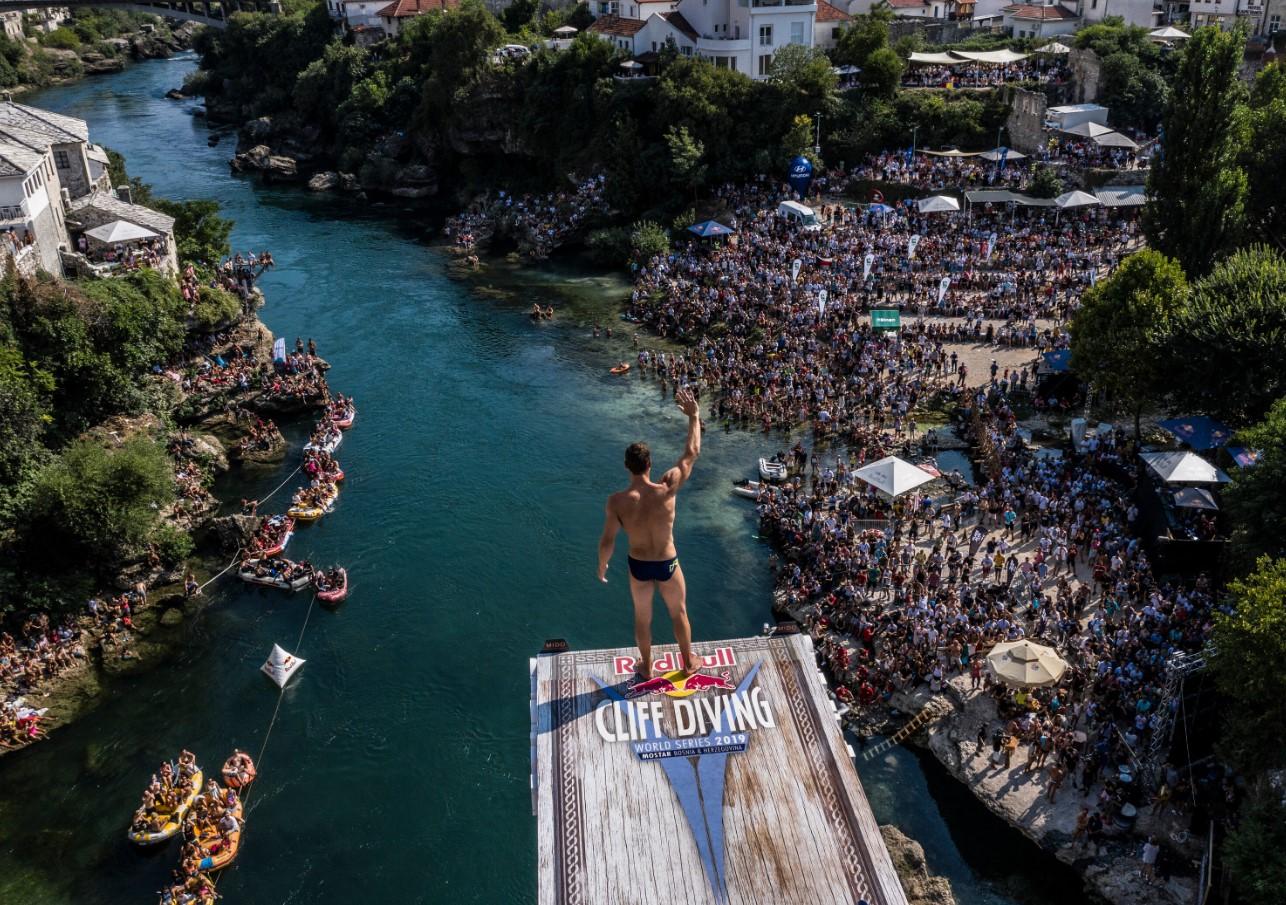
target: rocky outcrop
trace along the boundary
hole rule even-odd
[[[340,183],[340,176],[337,172],[331,171],[325,171],[317,174],[310,178],[307,185],[309,190],[316,192],[332,191],[339,187]]]
[[[252,147],[249,151],[236,154],[231,163],[233,171],[239,173],[261,173],[265,178],[284,181],[296,181],[300,176],[296,159],[286,155],[274,154],[272,148],[263,144]]]
[[[880,829],[894,866],[905,892],[909,905],[957,905],[949,882],[946,878],[929,874],[922,846],[893,826],[883,825]]]
[[[95,52],[87,52],[80,57],[86,74],[108,74],[122,71],[125,67],[125,61],[120,57],[108,56]]]
[[[208,536],[220,549],[230,552],[235,551],[248,544],[259,527],[260,520],[257,516],[237,515],[214,518],[207,527]]]
[[[452,124],[447,133],[447,141],[456,153],[468,156],[490,157],[499,154],[510,156],[532,156],[532,150],[526,145],[515,126],[516,120],[512,106],[514,92],[500,75],[471,89],[465,103],[472,115]]]

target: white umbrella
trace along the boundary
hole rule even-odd
[[[104,243],[109,244],[158,237],[158,233],[125,220],[115,220],[101,226],[86,231],[85,235]]]
[[[574,27],[565,25],[555,29],[553,33],[554,35],[569,36],[577,34],[579,30]]]
[[[1123,134],[1115,131],[1111,131],[1091,138],[1097,145],[1105,147],[1123,147],[1136,150],[1139,146],[1136,142]]]
[[[1171,452],[1140,452],[1140,458],[1163,480],[1168,483],[1226,483],[1231,480],[1224,472],[1191,451],[1175,451]]]
[[[960,203],[956,198],[938,195],[921,199],[916,202],[920,212],[927,213],[954,211],[960,211]]]
[[[1094,138],[1115,131],[1108,126],[1099,123],[1091,122],[1083,122],[1073,126],[1058,130],[1065,133],[1076,135],[1083,137]]]
[[[1052,685],[1059,681],[1067,668],[1067,663],[1051,648],[1023,639],[1019,641],[998,643],[987,656],[987,663],[998,678],[1010,685],[1021,687],[1038,687]]]
[[[1166,26],[1151,31],[1148,36],[1153,39],[1162,41],[1188,39],[1190,35],[1172,26]]]
[[[1090,205],[1099,204],[1101,203],[1097,197],[1091,194],[1079,190],[1075,190],[1063,194],[1054,199],[1055,205],[1060,209]]]
[[[620,64],[621,68],[631,70],[643,69],[643,65],[637,61],[631,60],[627,60]]]
[[[854,473],[856,477],[894,498],[902,494],[934,479],[922,469],[895,456],[890,456],[865,466]]]
[[[1007,162],[1026,159],[1027,155],[1010,148],[1003,152],[1003,156]],[[979,156],[989,161],[995,162],[1001,159],[1002,155],[1001,149],[994,149],[986,151],[980,152]]]
[[[1071,48],[1059,42],[1053,42],[1036,50],[1037,53],[1060,54],[1067,54],[1071,52]]]

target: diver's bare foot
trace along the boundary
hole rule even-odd
[[[699,662],[695,664],[689,663],[689,666],[681,671],[681,677],[685,680],[700,672],[701,666]]]
[[[639,667],[634,670],[635,682],[648,681],[652,678],[652,671],[650,667],[644,668]]]

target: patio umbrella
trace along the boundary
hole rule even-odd
[[[735,231],[729,227],[717,222],[713,220],[709,220],[694,224],[688,227],[688,231],[692,232],[700,237],[724,236],[733,234]]]
[[[1059,54],[1067,54],[1071,52],[1071,48],[1059,42],[1053,42],[1036,49],[1036,53]]]
[[[1191,451],[1174,452],[1141,452],[1140,457],[1164,482],[1181,484],[1190,483],[1226,483],[1231,480],[1224,472]]]
[[[1214,511],[1219,509],[1217,503],[1210,492],[1202,488],[1184,488],[1175,492],[1173,496],[1174,503],[1177,507],[1191,509],[1210,510]]]
[[[987,656],[987,663],[996,676],[1009,685],[1017,687],[1041,687],[1057,683],[1067,669],[1067,663],[1052,649],[1025,639],[997,644]]]
[[[158,233],[125,220],[116,220],[86,231],[85,235],[104,243],[109,244],[158,237]]]
[[[1191,35],[1172,26],[1167,26],[1150,31],[1148,36],[1153,39],[1162,41],[1188,39]]]
[[[1115,131],[1111,128],[1103,124],[1092,122],[1083,122],[1073,126],[1058,130],[1067,134],[1077,135],[1083,137],[1094,138]]]
[[[1205,450],[1221,447],[1232,438],[1232,431],[1224,424],[1208,416],[1201,415],[1169,419],[1158,422],[1159,426],[1180,440],[1197,450]]]
[[[930,481],[934,478],[911,463],[894,456],[889,456],[856,470],[853,475],[893,498]]]
[[[1121,147],[1131,149],[1138,149],[1139,145],[1127,136],[1119,132],[1111,131],[1092,137],[1091,140],[1101,147]]]
[[[553,33],[554,35],[564,37],[569,37],[578,33],[578,29],[574,27],[565,25],[555,29]]]
[[[938,195],[917,200],[917,205],[920,212],[927,213],[960,211],[960,202],[954,197]]]
[[[1059,209],[1092,205],[1101,203],[1097,197],[1091,194],[1079,190],[1075,190],[1063,194],[1054,199],[1055,204]]]

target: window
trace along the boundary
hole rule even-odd
[[[762,46],[772,46],[773,40],[772,38],[773,28],[770,24],[759,28],[759,44]],[[765,58],[760,57],[761,61]]]
[[[791,35],[790,42],[794,44],[804,44],[804,22],[790,22],[791,30]]]
[[[772,59],[772,54],[763,54],[758,57],[758,74],[761,76],[766,76],[770,74]]]
[[[692,47],[685,45],[681,49],[682,55],[687,56],[692,56]]]
[[[1097,9],[1098,4],[1098,0],[1091,0],[1091,9]]]
[[[831,39],[838,41],[840,34],[841,29],[838,27],[836,27],[831,29]]]
[[[1268,35],[1274,35],[1279,31],[1281,22],[1281,15],[1273,15],[1269,17],[1268,26]]]

